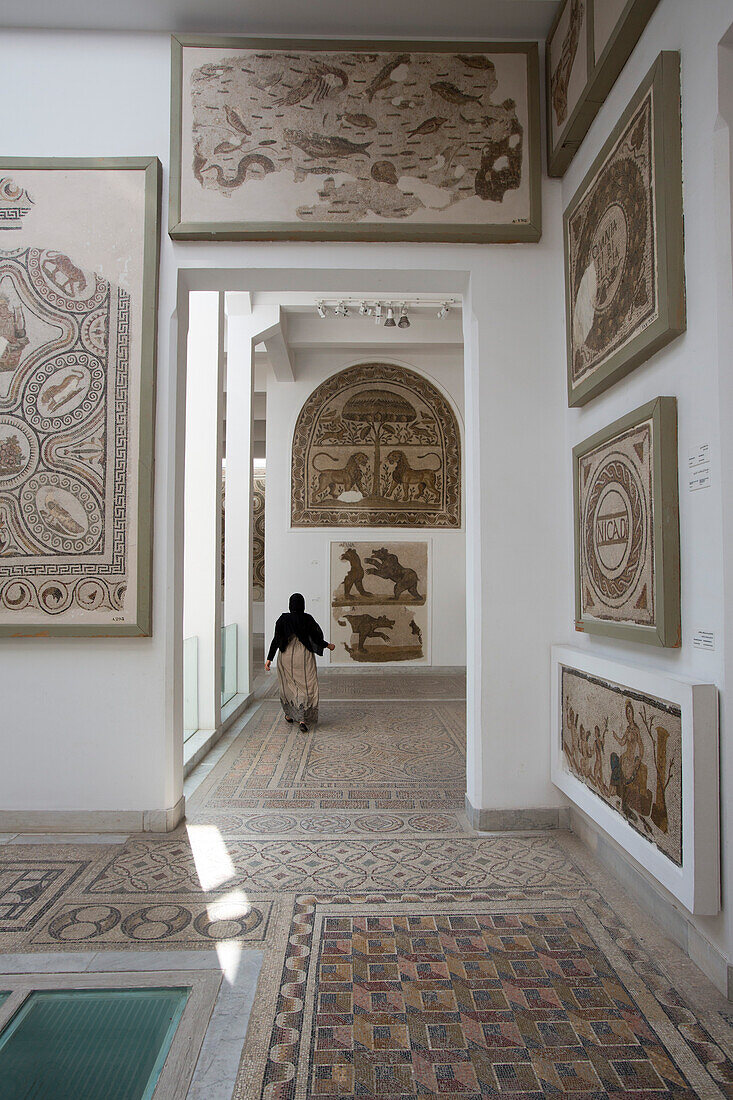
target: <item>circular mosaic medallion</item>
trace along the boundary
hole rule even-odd
[[[45,473],[36,475],[27,480],[21,491],[21,507],[26,524],[36,540],[57,554],[78,554],[90,551],[99,540],[102,530],[102,518],[100,505],[96,497],[83,483],[67,474],[57,473]]]
[[[49,923],[48,932],[53,939],[64,942],[76,942],[94,939],[112,930],[120,922],[121,914],[118,909],[107,905],[88,905],[74,908],[59,914]]]
[[[291,831],[297,827],[297,821],[295,818],[277,814],[264,814],[262,815],[256,815],[247,819],[247,830],[257,833],[279,833]]]
[[[128,915],[122,922],[122,930],[125,935],[134,940],[153,941],[167,938],[180,932],[191,923],[191,913],[182,906],[171,904],[160,904],[141,908]]]
[[[104,397],[105,373],[101,361],[84,351],[76,351],[53,357],[39,368],[29,381],[24,394],[24,408],[27,419],[36,428],[47,431],[78,424],[85,420]]]
[[[104,604],[106,595],[104,585],[96,579],[87,579],[80,582],[76,588],[75,595],[76,601],[81,608],[86,611],[91,611],[95,610]]]
[[[39,458],[39,445],[33,430],[22,421],[12,416],[3,414],[0,418],[0,491],[12,490],[35,471]]]
[[[361,815],[355,819],[355,825],[357,829],[369,832],[378,833],[390,833],[399,831],[402,826],[402,819],[396,815],[381,813]]]
[[[30,249],[28,255],[28,271],[36,291],[50,304],[58,309],[74,313],[86,313],[93,309],[102,305],[109,292],[109,283],[99,276],[82,270],[65,254],[57,251]]]
[[[408,821],[409,826],[415,830],[429,832],[442,832],[450,830],[454,823],[452,818],[447,815],[439,814],[418,814],[410,817]]]
[[[584,553],[589,581],[600,601],[608,605],[622,604],[636,585],[643,567],[647,535],[646,510],[643,485],[639,473],[624,454],[610,454],[598,467],[589,486],[584,513]]]
[[[251,933],[261,925],[263,920],[262,913],[253,907],[244,915],[234,916],[231,911],[231,904],[224,900],[210,904],[205,911],[197,916],[193,923],[195,930],[201,935],[209,939],[217,941],[236,939]]]
[[[5,585],[0,591],[0,603],[14,611],[21,610],[26,607],[32,602],[33,594],[31,587],[26,581],[20,580],[12,580]]]
[[[41,584],[38,590],[38,601],[43,610],[51,614],[56,614],[68,609],[71,603],[71,591],[67,585],[57,579],[53,579]]]

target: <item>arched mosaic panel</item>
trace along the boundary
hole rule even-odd
[[[374,527],[459,528],[461,524],[461,455],[460,432],[455,414],[439,390],[422,375],[393,363],[371,362],[347,368],[323,382],[308,398],[298,417],[293,439],[291,520],[294,527],[339,526]]]

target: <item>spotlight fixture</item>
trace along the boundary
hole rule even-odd
[[[344,301],[340,301],[334,310],[334,314],[337,316],[345,317],[349,315],[349,311]]]
[[[377,302],[375,306],[374,312],[375,316],[375,322],[378,326],[381,324],[382,312],[382,306],[380,302]]]
[[[371,315],[372,309],[365,301],[361,301],[359,308],[359,314],[363,316],[367,316]]]
[[[445,319],[449,312],[450,307],[450,303],[444,302],[441,307],[437,313],[438,319]]]
[[[396,324],[394,315],[394,311],[393,306],[389,305],[386,311],[386,318],[384,323],[384,327],[395,327]]]
[[[325,319],[328,313],[327,309],[325,305],[322,301],[319,301],[316,306],[318,314],[320,318]]]
[[[408,315],[406,306],[403,303],[400,309],[400,315],[398,325],[401,329],[405,329],[410,327],[410,321]]]

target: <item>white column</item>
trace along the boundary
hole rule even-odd
[[[215,730],[220,723],[221,661],[221,577],[221,481],[223,386],[223,295],[216,292],[192,292],[190,296],[186,396],[186,430],[184,528],[184,638],[198,637],[198,678],[199,730]]]
[[[237,623],[237,694],[248,695],[252,681],[251,656],[252,572],[252,475],[253,457],[252,424],[253,364],[252,315],[239,307],[239,294],[227,295],[227,404],[225,538],[225,625]]]

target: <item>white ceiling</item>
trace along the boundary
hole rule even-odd
[[[220,33],[259,35],[386,37],[471,39],[490,38],[544,38],[549,28],[558,0],[358,0],[278,0],[267,4],[259,0],[22,0],[0,0],[0,26],[54,29]]]

